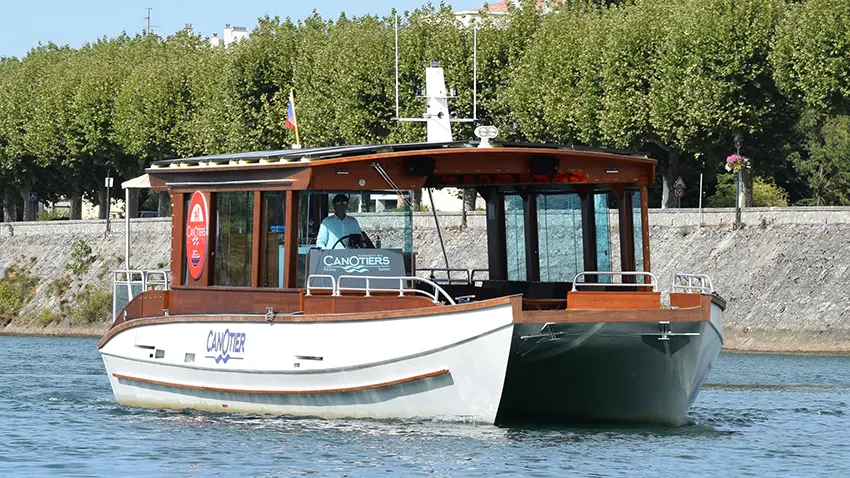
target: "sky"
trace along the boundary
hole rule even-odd
[[[215,32],[222,35],[225,24],[247,27],[249,33],[256,24],[257,19],[265,15],[301,19],[311,15],[314,9],[325,18],[336,17],[343,11],[350,16],[366,14],[388,15],[394,7],[399,11],[412,10],[424,4],[428,0],[363,0],[358,2],[339,0],[202,0],[0,0],[0,57],[22,57],[40,42],[45,44],[51,42],[76,48],[83,44],[105,36],[114,37],[125,31],[129,34],[141,32],[146,24],[147,7],[151,7],[151,24],[155,33],[166,36],[183,28],[185,24],[192,23],[194,32],[209,36]],[[450,0],[446,1],[458,10],[470,9],[484,4],[486,0]]]

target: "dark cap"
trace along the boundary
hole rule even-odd
[[[347,195],[343,194],[338,194],[333,198],[332,203],[335,204],[343,202],[347,202],[349,201],[349,197]]]

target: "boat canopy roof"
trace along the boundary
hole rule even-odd
[[[390,181],[400,189],[417,189],[427,187],[479,187],[496,185],[561,184],[617,184],[649,187],[654,180],[656,161],[644,153],[570,145],[494,142],[491,147],[480,147],[478,142],[455,141],[443,143],[417,143],[331,147],[232,153],[157,161],[148,170],[156,189],[335,189],[364,190],[385,189]]]

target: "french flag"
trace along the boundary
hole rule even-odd
[[[289,96],[289,101],[286,119],[285,122],[285,126],[293,130],[293,131],[297,131],[295,110],[294,103],[294,97],[292,89]]]

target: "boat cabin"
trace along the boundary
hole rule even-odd
[[[128,304],[119,320],[166,315],[191,314],[340,313],[405,309],[523,294],[523,309],[562,309],[580,305],[581,289],[598,291],[651,290],[647,189],[654,181],[656,162],[643,155],[580,147],[502,143],[481,147],[477,142],[451,142],[284,150],[207,156],[156,162],[148,170],[153,188],[171,193],[173,220],[170,290],[145,292]],[[411,211],[412,192],[440,188],[473,189],[486,203],[486,250],[471,250],[467,253],[486,256],[485,267],[469,269],[455,267],[448,256],[440,263],[422,263],[414,228],[419,221],[439,219]],[[443,238],[435,236],[426,247],[439,248]]]

